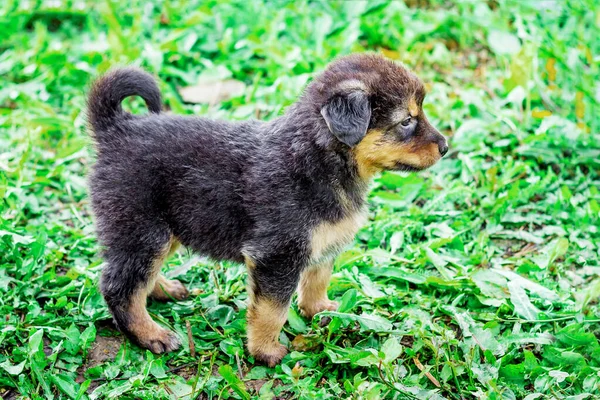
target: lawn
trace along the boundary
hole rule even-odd
[[[250,398],[457,399],[600,399],[600,113],[600,7],[595,0],[549,1],[473,1],[411,0],[390,2],[249,0],[41,1],[2,0],[0,10],[0,396],[6,399],[246,399]],[[246,275],[242,265],[213,262],[182,250],[169,260],[166,275],[183,281],[193,291],[190,299],[173,304],[149,303],[152,317],[178,333],[184,343],[181,350],[159,357],[130,343],[114,328],[97,286],[102,265],[86,188],[86,175],[95,157],[85,120],[85,97],[91,81],[114,65],[137,64],[159,77],[165,108],[172,112],[233,120],[274,118],[290,105],[313,75],[339,54],[376,51],[413,69],[427,84],[425,110],[432,124],[450,138],[450,154],[432,169],[419,174],[385,173],[375,181],[369,200],[370,219],[353,244],[337,261],[329,295],[342,304],[327,326],[300,317],[295,302],[280,340],[292,350],[279,366],[270,369],[255,362],[245,349]],[[185,92],[207,93],[207,81],[236,90],[203,103],[184,102]],[[135,113],[145,109],[138,100],[126,106]]]

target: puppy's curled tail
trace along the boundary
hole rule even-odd
[[[116,122],[128,114],[122,110],[121,103],[128,96],[140,96],[145,102],[150,112],[159,114],[161,110],[161,95],[155,80],[151,75],[137,68],[127,67],[111,71],[96,81],[91,88],[88,99],[88,120],[95,134],[96,139],[99,143],[105,140],[103,133]]]

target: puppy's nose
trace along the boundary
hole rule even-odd
[[[439,151],[442,157],[446,155],[449,149],[446,141],[444,139],[444,141],[438,144]]]

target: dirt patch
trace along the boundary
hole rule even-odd
[[[51,346],[52,343],[49,338],[45,337],[43,337],[43,351],[46,357],[48,357],[53,354],[53,350]]]
[[[197,366],[193,365],[189,366],[185,366],[185,367],[174,372],[177,375],[183,378],[187,381],[196,376],[198,371],[197,370]]]
[[[247,389],[250,393],[258,394],[263,385],[268,381],[264,379],[259,379],[255,380],[245,381],[245,385]]]
[[[118,352],[123,342],[123,337],[107,337],[97,336],[88,355],[86,366],[87,369],[94,367],[108,360],[113,360]]]
[[[408,336],[403,336],[400,341],[400,344],[406,347],[411,348],[413,347],[414,342],[414,338],[415,337],[411,336],[406,335]]]
[[[249,380],[244,382],[247,390],[250,394],[258,395],[261,389],[270,379],[257,379],[255,380]],[[294,396],[291,392],[283,391],[279,395],[274,397],[273,400],[285,400],[290,399]],[[279,379],[274,379],[272,387],[273,389],[283,385],[283,381]]]
[[[114,360],[123,342],[123,337],[109,337],[97,336],[95,342],[93,343],[88,355],[86,363],[80,367],[77,371],[78,374],[76,380],[77,383],[81,383],[85,381],[84,372],[108,360]],[[93,380],[87,391],[88,394],[92,393],[101,383],[99,380]]]
[[[19,393],[13,389],[6,389],[0,388],[0,398],[6,400],[15,400],[19,397]]]
[[[123,342],[123,337],[109,337],[97,336],[95,342],[93,343],[88,355],[86,363],[78,369],[78,375],[76,379],[76,383],[83,383],[86,379],[84,376],[85,371],[98,365],[108,360],[114,360]],[[98,386],[93,384],[89,387],[96,386]]]

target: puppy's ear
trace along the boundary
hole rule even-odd
[[[365,135],[369,125],[371,114],[371,109],[369,100],[366,94],[362,91],[355,91],[348,94],[338,95],[330,99],[328,103],[322,107],[321,112],[331,132],[342,142],[351,147],[357,145]]]

